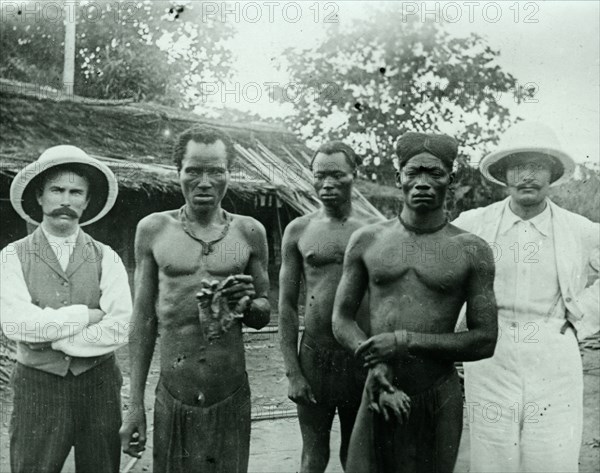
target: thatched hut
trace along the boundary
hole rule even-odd
[[[229,190],[222,205],[229,211],[253,216],[266,226],[269,246],[271,279],[276,283],[279,264],[282,231],[291,219],[317,209],[319,204],[312,187],[312,177],[308,168],[311,152],[294,135],[279,127],[257,123],[236,123],[205,119],[197,115],[157,105],[107,101],[96,101],[74,96],[65,101],[57,91],[37,89],[31,85],[0,80],[0,219],[3,229],[0,235],[0,248],[12,241],[26,235],[28,230],[9,202],[9,186],[16,173],[28,163],[36,160],[44,149],[59,144],[70,144],[78,146],[110,166],[117,176],[120,191],[117,202],[109,214],[100,221],[85,228],[91,235],[113,247],[122,258],[131,275],[134,267],[133,244],[136,225],[141,218],[152,212],[175,208],[183,204],[175,168],[171,160],[172,143],[179,132],[199,123],[225,129],[235,141],[237,160]],[[377,193],[377,187],[363,182],[360,186],[385,210],[395,206],[394,188]],[[381,213],[356,189],[354,197],[355,205],[374,213]],[[0,353],[0,358],[11,358],[10,353]],[[0,352],[8,346],[0,343]]]
[[[273,270],[278,265],[281,231],[292,218],[319,208],[312,186],[312,179],[308,166],[311,152],[292,134],[278,127],[261,124],[240,124],[204,119],[197,115],[157,105],[94,101],[85,99],[65,100],[54,94],[32,89],[28,85],[0,82],[0,216],[4,229],[0,238],[0,247],[26,234],[25,224],[14,212],[8,200],[9,185],[16,172],[26,164],[36,159],[44,149],[57,144],[74,144],[108,164],[116,174],[120,189],[118,201],[108,216],[88,228],[91,234],[114,247],[122,256],[128,268],[133,268],[133,238],[136,224],[144,216],[152,212],[177,207],[183,204],[175,169],[171,161],[171,149],[175,135],[199,122],[227,130],[235,142],[237,160],[230,189],[223,203],[226,210],[254,216],[267,228]],[[374,186],[364,182],[361,186],[385,209],[394,205],[393,189],[378,194]],[[379,211],[356,189],[354,204],[375,213]]]

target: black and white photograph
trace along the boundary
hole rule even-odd
[[[600,463],[600,1],[416,1],[0,0],[0,473],[597,473]]]

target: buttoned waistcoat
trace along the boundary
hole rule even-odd
[[[43,309],[48,307],[53,309],[76,304],[82,304],[92,309],[99,308],[102,255],[102,246],[80,229],[67,269],[63,271],[53,250],[39,226],[34,232],[16,243],[17,253],[20,260],[25,281],[28,288],[32,303]],[[73,357],[52,349],[49,342],[39,343],[17,342],[17,361],[27,366],[65,377],[69,370],[75,375],[79,375],[111,357],[112,353],[97,357]],[[34,329],[38,331],[61,331],[62,336],[68,335],[63,330],[81,331],[82,327],[65,328],[50,322],[46,325]],[[93,343],[93,333],[89,341]]]

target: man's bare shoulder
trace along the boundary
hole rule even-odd
[[[391,230],[395,225],[395,220],[382,220],[378,219],[374,222],[366,225],[356,230],[352,235],[351,241],[355,242],[368,243],[375,242],[377,238]]]
[[[252,239],[261,237],[262,236],[266,237],[266,231],[264,226],[256,219],[250,216],[240,214],[236,214],[230,213],[231,220],[240,230],[245,236]]]
[[[378,215],[374,215],[362,209],[358,209],[353,211],[352,219],[358,222],[362,225],[368,225],[385,221],[385,217]]]
[[[137,231],[139,234],[143,234],[147,236],[156,234],[161,230],[165,228],[165,226],[178,220],[178,210],[170,210],[168,211],[158,212],[150,214],[140,220],[137,226]]]
[[[320,211],[314,211],[309,214],[303,215],[296,218],[289,223],[286,227],[284,233],[288,238],[298,239],[301,235],[306,229],[308,225],[318,217]]]
[[[447,226],[447,228],[451,236],[464,243],[467,244],[483,245],[488,246],[486,242],[480,237],[468,231],[449,223]]]
[[[475,262],[478,258],[489,259],[493,259],[493,252],[487,242],[480,237],[463,229],[448,223],[448,230],[453,240],[457,242],[469,256],[475,258]]]

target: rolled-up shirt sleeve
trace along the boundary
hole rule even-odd
[[[0,252],[0,325],[5,336],[12,340],[30,343],[37,343],[52,342],[62,339],[67,339],[82,331],[89,322],[88,309],[86,305],[76,304],[56,309],[48,308],[41,308],[33,303],[22,270],[21,263],[16,253],[12,251],[7,247]]]
[[[128,337],[132,312],[132,303],[131,294],[127,272],[121,260],[115,251],[107,245],[103,245],[102,272],[100,287],[101,295],[99,303],[101,310],[106,314],[99,323],[89,325],[82,330],[69,337],[58,340],[52,343],[52,348],[63,352],[71,356],[84,357],[100,356],[114,351],[128,342]]]

